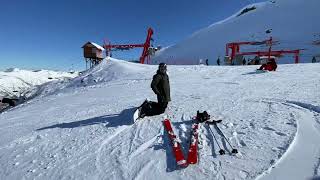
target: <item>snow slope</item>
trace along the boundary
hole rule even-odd
[[[158,67],[114,60],[112,59],[97,66],[93,69],[58,88],[53,83],[44,89],[56,89],[29,101],[0,114],[0,179],[134,179],[295,179],[300,180],[320,175],[320,115],[320,96],[318,92],[320,83],[320,64],[279,65],[277,72],[255,73],[256,66],[235,67],[201,66],[168,66],[171,86],[172,100],[165,114],[146,118],[134,124],[131,117],[135,107],[142,103],[145,98],[157,99],[150,88],[152,76]],[[172,120],[174,130],[181,140],[184,152],[186,152],[193,117],[197,110],[208,110],[213,117],[224,119],[219,126],[240,153],[235,156],[229,154],[231,150],[220,137],[215,128],[211,127],[218,137],[220,143],[227,152],[224,156],[218,154],[219,149],[210,134],[207,126],[200,125],[199,163],[183,169],[176,169],[168,139],[162,124],[163,117],[167,116]]]
[[[316,0],[277,0],[249,5],[225,20],[215,23],[206,28],[200,30],[181,42],[164,49],[156,53],[155,57],[152,59],[152,63],[157,64],[160,62],[165,62],[169,64],[199,64],[199,59],[209,59],[209,65],[216,65],[216,60],[219,56],[222,61],[225,54],[225,49],[226,43],[244,41],[262,41],[268,39],[272,36],[274,40],[280,42],[272,47],[273,50],[285,50],[304,49],[300,57],[300,62],[311,62],[312,57],[315,56],[320,59],[320,46],[313,43],[320,42],[320,24],[315,20],[320,19],[318,11],[320,5],[320,1]],[[269,49],[264,45],[256,46],[245,45],[240,47],[241,51],[265,51]],[[280,58],[279,63],[294,63],[293,54]],[[250,8],[255,6],[256,9],[237,17],[245,8]],[[271,29],[271,34],[265,32]]]

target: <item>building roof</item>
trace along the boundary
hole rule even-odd
[[[87,42],[86,44],[81,47],[83,48],[89,44],[90,44],[97,48],[98,49],[103,50],[101,51],[105,50],[103,47],[93,42]]]

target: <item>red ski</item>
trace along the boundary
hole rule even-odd
[[[188,164],[184,157],[179,140],[178,139],[174,133],[172,128],[171,123],[169,119],[165,119],[163,122],[165,128],[168,133],[169,138],[171,142],[173,149],[173,151],[177,164],[182,167],[187,167],[188,165]]]
[[[189,148],[187,162],[189,164],[196,164],[198,161],[198,154],[197,150],[198,138],[198,130],[199,124],[197,123],[193,123],[192,127],[191,136],[190,146]]]

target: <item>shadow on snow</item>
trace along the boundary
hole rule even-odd
[[[55,125],[45,127],[37,129],[37,131],[48,129],[59,128],[75,128],[80,127],[93,125],[98,124],[105,124],[106,127],[113,127],[125,125],[129,125],[134,123],[133,118],[132,119],[133,114],[136,109],[136,107],[134,107],[127,109],[123,110],[120,114],[113,114],[96,117],[84,120],[72,122],[55,124]]]

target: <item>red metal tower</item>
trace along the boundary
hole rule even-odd
[[[150,43],[152,39],[153,32],[152,28],[148,28],[148,32],[147,37],[144,44],[131,44],[113,45],[104,43],[104,47],[106,50],[107,57],[111,51],[115,49],[124,50],[128,50],[134,48],[143,48],[143,51],[141,56],[140,59],[139,58],[141,64],[144,64],[146,59],[150,58],[148,52],[149,48],[151,45],[151,43]]]

